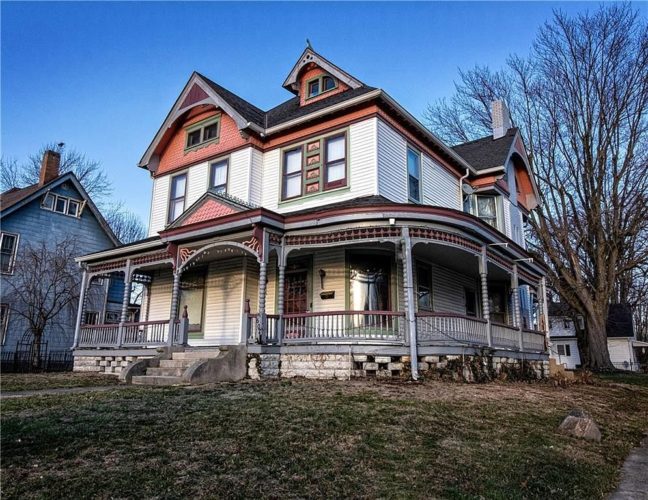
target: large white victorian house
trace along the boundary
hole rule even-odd
[[[203,374],[219,372],[218,363],[237,365],[236,376],[385,376],[443,368],[451,360],[486,354],[496,372],[507,363],[529,362],[540,377],[547,366],[544,271],[525,251],[524,222],[537,203],[537,192],[519,132],[512,127],[504,103],[493,103],[493,135],[450,148],[381,89],[369,87],[309,48],[304,51],[282,85],[295,97],[265,112],[196,72],[191,76],[138,165],[149,170],[153,181],[149,238],[80,258],[86,289],[94,278],[120,274],[125,278],[124,311],[120,324],[76,326],[75,369],[146,375],[133,381],[167,383],[209,379]],[[139,323],[125,322],[130,287],[135,281],[146,284]],[[173,347],[151,361],[160,346]]]

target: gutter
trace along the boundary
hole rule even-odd
[[[118,256],[125,253],[135,252],[141,250],[152,248],[159,246],[163,246],[163,242],[160,240],[154,240],[148,242],[117,248],[77,257],[73,260],[78,263],[88,262],[93,260],[102,259],[108,257]]]

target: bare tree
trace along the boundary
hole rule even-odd
[[[539,30],[529,58],[511,57],[503,70],[495,73],[479,67],[461,73],[455,96],[450,102],[438,102],[428,108],[427,124],[439,135],[454,143],[489,134],[489,105],[494,98],[505,98],[525,139],[541,193],[541,205],[530,221],[533,232],[531,246],[549,266],[552,285],[572,308],[586,318],[587,333],[582,346],[585,360],[593,370],[612,369],[606,342],[606,322],[609,305],[614,299],[619,282],[648,260],[648,27],[629,4],[602,5],[596,12],[569,17],[559,11]]]
[[[126,243],[145,237],[147,228],[138,216],[126,208],[122,202],[112,202],[108,199],[112,193],[112,185],[100,163],[75,150],[64,147],[63,143],[53,144],[42,146],[38,153],[30,155],[25,163],[21,163],[13,158],[1,158],[0,163],[0,188],[3,192],[14,187],[23,187],[35,184],[39,181],[39,176],[42,158],[45,151],[50,150],[58,151],[61,155],[60,173],[73,172],[88,194],[99,208],[115,234],[121,242]]]
[[[119,240],[123,243],[128,243],[142,239],[146,236],[146,227],[138,216],[126,209],[122,203],[116,203],[103,211],[104,217]]]
[[[46,331],[57,326],[68,326],[61,323],[70,316],[70,310],[78,303],[80,288],[80,274],[74,258],[78,254],[75,239],[68,238],[48,244],[44,241],[36,244],[24,243],[15,262],[14,275],[11,279],[2,280],[12,313],[23,319],[27,329],[33,338],[34,348],[32,361],[37,367],[40,361],[40,346]]]

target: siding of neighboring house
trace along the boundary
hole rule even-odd
[[[40,197],[4,217],[1,223],[3,232],[18,234],[19,240],[16,259],[21,259],[21,253],[27,244],[36,245],[43,241],[52,244],[72,236],[76,243],[76,256],[83,255],[113,247],[113,243],[90,210],[86,205],[80,218],[73,217],[42,209]],[[48,343],[48,351],[70,348],[73,342],[77,303],[62,312],[57,319],[57,325],[52,325],[46,332],[44,338]],[[28,330],[26,321],[13,312],[9,316],[6,336],[2,349],[7,352],[14,351]],[[79,200],[83,197],[70,182],[52,188],[51,192]],[[11,275],[0,276],[1,285],[2,303],[9,302],[10,287],[7,282],[17,279]],[[89,299],[88,310],[100,311],[103,307],[104,295],[100,293],[92,293]]]
[[[632,338],[622,337],[624,338],[608,338],[608,348],[611,362],[613,363],[615,367],[623,369],[632,369],[636,361],[631,344]]]
[[[551,356],[552,358],[556,359],[559,364],[564,364],[567,369],[574,369],[580,366],[581,362],[577,340],[565,338],[565,339],[558,338],[552,339]],[[569,351],[566,350],[568,345]],[[562,350],[565,354],[561,354]],[[567,355],[568,351],[569,355]]]

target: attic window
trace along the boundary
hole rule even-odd
[[[337,86],[337,81],[332,77],[328,75],[321,75],[312,79],[307,82],[307,98],[312,98],[335,89]]]
[[[186,137],[185,152],[200,148],[209,144],[217,142],[219,138],[220,126],[220,116],[211,117],[191,125],[186,130]]]
[[[52,193],[47,193],[41,202],[41,207],[42,209],[51,211],[77,218],[81,215],[84,202],[71,198]]]

